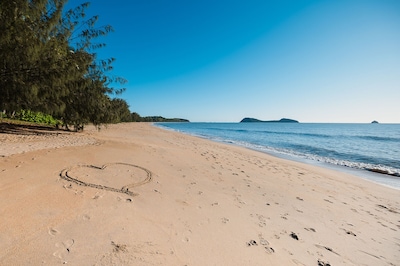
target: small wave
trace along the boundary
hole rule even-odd
[[[400,174],[400,162],[396,159],[397,149],[391,149],[395,146],[391,142],[400,143],[400,138],[398,138],[392,133],[385,136],[365,135],[359,130],[359,132],[350,132],[338,130],[336,127],[325,135],[324,132],[298,132],[290,131],[282,132],[280,127],[275,130],[258,127],[244,128],[240,125],[221,124],[219,125],[203,123],[205,124],[187,124],[180,126],[175,125],[174,130],[215,141],[237,145],[275,155],[303,159],[327,163],[334,165],[343,166],[356,169],[366,170],[398,177]],[[360,140],[370,140],[376,142],[365,148],[365,143]],[[313,129],[304,125],[305,130]],[[279,135],[287,137],[279,138],[274,138]],[[374,152],[379,149],[386,152]],[[167,128],[171,129],[168,124]],[[387,145],[383,145],[385,141]]]
[[[277,135],[302,136],[309,137],[326,138],[330,138],[334,136],[327,134],[314,133],[296,132],[291,132],[276,130],[264,130],[250,129],[236,128],[218,127],[214,127],[210,126],[202,129],[213,131],[226,132],[251,133],[254,134],[264,134],[262,135],[268,134]]]
[[[272,134],[277,135],[296,136],[312,137],[319,138],[324,138],[322,139],[330,138],[334,137],[334,136],[327,134],[312,133],[296,132],[285,132],[279,131],[261,130],[232,130],[230,131],[245,132],[250,132],[260,134]]]
[[[320,156],[312,154],[298,154],[292,153],[294,157],[295,156],[302,158],[316,161],[325,163],[357,169],[371,171],[373,168],[373,172],[380,173],[384,173],[388,175],[396,176],[400,176],[400,169],[385,165],[381,164],[368,163],[362,162],[356,162],[354,161],[337,159],[329,157]]]
[[[346,156],[346,154],[331,149],[319,147],[303,144],[286,144],[290,150],[295,150],[300,152],[301,153],[306,153],[315,154],[319,156],[335,157],[339,157]]]
[[[209,130],[213,131],[228,132],[240,132],[245,133],[250,132],[254,132],[254,131],[243,129],[236,129],[224,128],[220,128],[210,127],[206,129]]]
[[[229,143],[231,143],[255,150],[267,153],[274,154],[280,154],[289,157],[309,160],[331,164],[341,166],[347,167],[355,169],[364,170],[370,171],[378,173],[382,173],[393,176],[400,177],[400,168],[396,168],[382,164],[377,163],[373,163],[357,162],[348,160],[336,159],[335,158],[308,153],[303,153],[290,149],[268,147],[260,145],[256,145],[245,142],[234,141]],[[335,151],[331,151],[329,152],[336,153]]]
[[[400,138],[390,137],[371,136],[357,136],[357,138],[367,140],[377,141],[394,142],[400,143]]]
[[[367,168],[364,170],[366,170],[377,173],[381,174],[385,174],[393,176],[400,177],[400,173],[392,173],[384,169],[374,168]]]

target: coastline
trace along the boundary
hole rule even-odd
[[[400,259],[400,192],[342,172],[274,157],[264,153],[167,130],[145,123],[130,123],[110,126],[98,132],[90,128],[83,134],[65,135],[63,142],[56,136],[41,140],[3,140],[0,161],[0,248],[0,264],[21,264],[127,265],[316,265],[328,262],[332,265],[369,265],[396,264]],[[63,178],[65,172],[82,184]],[[125,188],[133,194],[124,193]]]
[[[174,127],[170,127],[161,122],[162,123],[152,123],[156,127],[175,132],[177,132],[204,139],[214,141],[219,143],[228,144],[256,151],[267,154],[271,156],[287,160],[308,164],[333,170],[356,176],[373,183],[400,190],[400,173],[393,172],[389,169],[381,169],[380,166],[374,166],[370,164],[365,164],[362,166],[354,166],[354,162],[344,161],[338,163],[335,159],[329,158],[320,158],[312,156],[315,159],[309,158],[309,155],[301,155],[291,152],[284,152],[276,150],[273,148],[248,142],[221,138],[220,136],[214,136],[207,134],[198,134],[188,131],[175,129]]]

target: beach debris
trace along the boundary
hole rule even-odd
[[[292,232],[291,233],[290,235],[293,239],[298,240],[299,240],[299,239],[296,233]]]
[[[303,201],[303,199],[299,197],[297,197],[295,198],[301,201]]]

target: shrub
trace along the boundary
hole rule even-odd
[[[23,110],[24,109],[21,110],[15,114],[15,118],[19,120],[29,122],[41,124],[45,124],[54,126],[61,123],[60,122],[60,121],[54,118],[50,115],[47,115],[40,112],[36,112],[29,110]]]

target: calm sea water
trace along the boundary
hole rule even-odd
[[[349,171],[382,184],[400,188],[400,124],[337,124],[315,123],[157,123],[156,125],[165,128],[209,139],[215,141],[229,143],[242,146],[275,155],[291,159],[314,163]],[[382,171],[391,175],[372,173],[366,169],[373,169]]]

